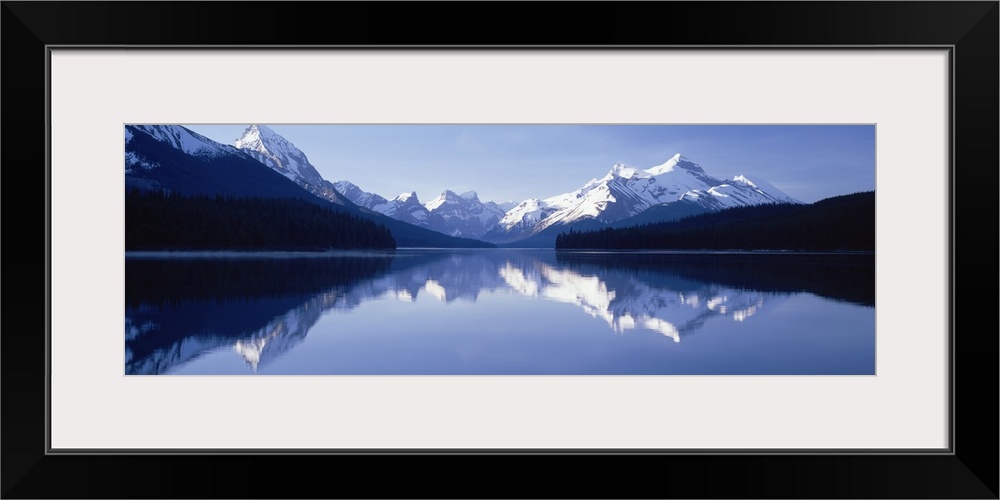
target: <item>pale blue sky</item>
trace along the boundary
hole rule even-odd
[[[812,202],[827,197],[875,189],[875,125],[278,125],[266,124],[301,149],[324,178],[331,181],[348,180],[367,191],[389,198],[414,190],[425,204],[447,188],[457,192],[475,189],[483,201],[520,201],[532,197],[545,198],[577,189],[590,180],[604,176],[617,161],[639,168],[650,168],[679,153],[703,167],[710,175],[727,180],[739,174],[756,175],[803,202]],[[184,125],[220,143],[233,144],[248,124],[235,125]]]

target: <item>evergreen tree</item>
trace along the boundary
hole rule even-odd
[[[650,224],[617,229],[608,228],[592,231],[562,233],[556,240],[556,249],[614,249],[743,250],[842,251],[875,251],[875,195],[873,191],[829,198],[810,205],[778,204],[738,207],[717,212],[692,216],[670,222]]]
[[[296,199],[207,196],[182,197],[175,194],[129,190],[125,198],[125,250],[315,250],[344,249],[378,249],[395,248],[395,242],[389,230],[382,225],[339,210]]]

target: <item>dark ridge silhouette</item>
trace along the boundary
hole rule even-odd
[[[169,192],[177,195],[190,196],[196,195],[233,197],[282,198],[298,199],[316,204],[331,205],[331,202],[316,197],[291,180],[244,154],[239,153],[208,156],[191,155],[151,136],[138,128],[128,127],[132,133],[132,138],[127,146],[128,151],[139,152],[144,158],[159,166],[149,169],[135,168],[125,176],[126,187]]]
[[[556,240],[556,249],[664,249],[687,250],[780,250],[803,251],[875,251],[875,192],[867,192],[829,198],[809,205],[774,204],[732,208],[718,212],[687,217],[670,222],[615,229],[610,228],[594,231],[561,233]]]
[[[495,245],[473,239],[452,237],[438,232],[412,225],[357,206],[338,193],[338,204],[319,197],[300,185],[245,154],[237,152],[215,156],[188,154],[165,143],[134,127],[128,127],[134,135],[127,145],[127,151],[140,153],[144,159],[158,166],[148,169],[137,167],[125,175],[126,191],[138,190],[192,197],[197,196],[236,198],[244,197],[300,200],[307,203],[344,212],[372,221],[389,229],[397,245],[409,247],[474,248],[487,248]],[[332,190],[332,185],[311,187],[312,191]]]
[[[387,228],[374,222],[334,208],[332,204],[324,206],[297,199],[208,196],[200,195],[184,196],[131,189],[125,195],[125,250],[317,250],[340,249],[395,249],[395,241]]]

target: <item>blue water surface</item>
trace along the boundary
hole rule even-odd
[[[392,252],[308,254],[269,254],[139,255],[126,257],[125,374],[248,375],[492,375],[809,374],[871,375],[875,373],[875,268],[873,255],[628,252],[558,252],[551,250],[399,250]]]

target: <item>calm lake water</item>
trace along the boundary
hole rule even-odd
[[[400,250],[393,252],[358,252],[316,255],[273,254],[219,255],[194,257],[128,256],[125,262],[125,373],[194,375],[361,374],[435,375],[439,374],[596,375],[623,374],[875,374],[875,260],[873,255],[701,254],[594,252],[557,252],[553,250]]]

